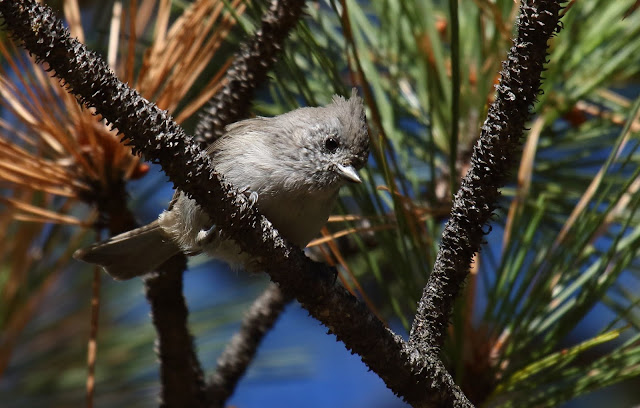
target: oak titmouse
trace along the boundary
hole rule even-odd
[[[354,88],[350,100],[335,95],[332,102],[324,107],[305,107],[271,118],[259,117],[238,122],[228,126],[224,135],[211,144],[207,150],[213,161],[215,170],[224,176],[225,180],[249,196],[250,200],[288,242],[304,247],[319,231],[326,222],[338,195],[339,188],[347,182],[361,182],[357,172],[368,161],[369,141],[363,105]],[[235,242],[219,235],[209,218],[194,201],[177,190],[168,210],[164,211],[157,220],[145,226],[119,235],[76,252],[74,258],[102,266],[114,279],[123,280],[148,273],[179,252],[191,255],[203,252],[236,266],[249,267],[252,261],[251,255],[241,251]]]

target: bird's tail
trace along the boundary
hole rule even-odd
[[[170,258],[180,252],[179,246],[169,239],[157,221],[155,221],[147,225],[118,235],[106,240],[76,251],[72,257],[85,262],[96,264],[104,268],[106,272],[116,280],[125,280],[146,274],[154,270]]]

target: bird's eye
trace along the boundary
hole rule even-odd
[[[334,138],[332,137],[330,137],[325,140],[325,147],[328,151],[333,153],[334,152],[337,150],[339,146],[339,142]]]

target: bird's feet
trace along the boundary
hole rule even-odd
[[[259,197],[257,192],[255,191],[251,191],[249,186],[245,186],[245,187],[239,190],[240,193],[246,196],[248,200],[248,204],[247,208],[252,208],[257,202]]]
[[[199,231],[196,237],[196,244],[202,248],[207,246],[215,240],[219,238],[219,231],[214,223],[208,230],[203,229]]]

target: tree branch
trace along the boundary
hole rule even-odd
[[[262,17],[261,26],[249,40],[242,44],[225,78],[226,83],[209,102],[208,106],[204,109],[195,131],[196,141],[208,144],[224,134],[227,125],[244,118],[248,115],[251,102],[255,91],[265,80],[269,71],[276,61],[285,40],[302,15],[305,1],[301,0],[272,0],[268,9]]]
[[[232,338],[219,358],[216,369],[206,390],[209,403],[214,407],[223,407],[225,402],[232,394],[239,380],[244,374],[249,364],[252,360],[264,336],[273,326],[283,310],[290,303],[291,298],[285,296],[276,284],[270,283],[261,296],[256,299],[244,317],[240,330]]]
[[[470,262],[483,243],[484,228],[495,210],[500,194],[498,189],[505,185],[510,171],[518,158],[524,126],[530,117],[530,111],[540,91],[541,76],[547,53],[547,42],[559,29],[559,13],[562,8],[559,0],[526,0],[521,3],[518,24],[518,34],[503,66],[500,82],[497,86],[497,96],[490,108],[479,139],[474,148],[469,169],[454,200],[450,218],[445,227],[434,267],[420,301],[410,336],[410,345],[421,353],[439,352],[444,340],[454,302],[468,274]]]
[[[197,357],[188,327],[188,309],[182,293],[182,280],[186,265],[186,257],[182,254],[178,254],[162,265],[159,270],[145,279],[146,296],[151,306],[152,320],[158,335],[156,352],[160,360],[161,397],[162,407],[205,407],[204,377],[201,366]],[[93,196],[84,197],[85,200],[95,204],[100,214],[107,222],[107,228],[112,236],[133,229],[138,226],[126,203],[127,195],[124,182],[120,177],[109,182],[106,188],[101,185],[94,185],[92,189]]]
[[[205,385],[204,376],[193,344],[193,340],[188,328],[188,309],[182,293],[183,285],[183,275],[186,268],[186,257],[182,254],[178,254],[160,266],[157,271],[149,275],[144,279],[146,296],[151,306],[152,320],[158,334],[157,345],[157,354],[160,360],[160,374],[162,386],[162,407],[178,408],[183,407],[206,407]]]

